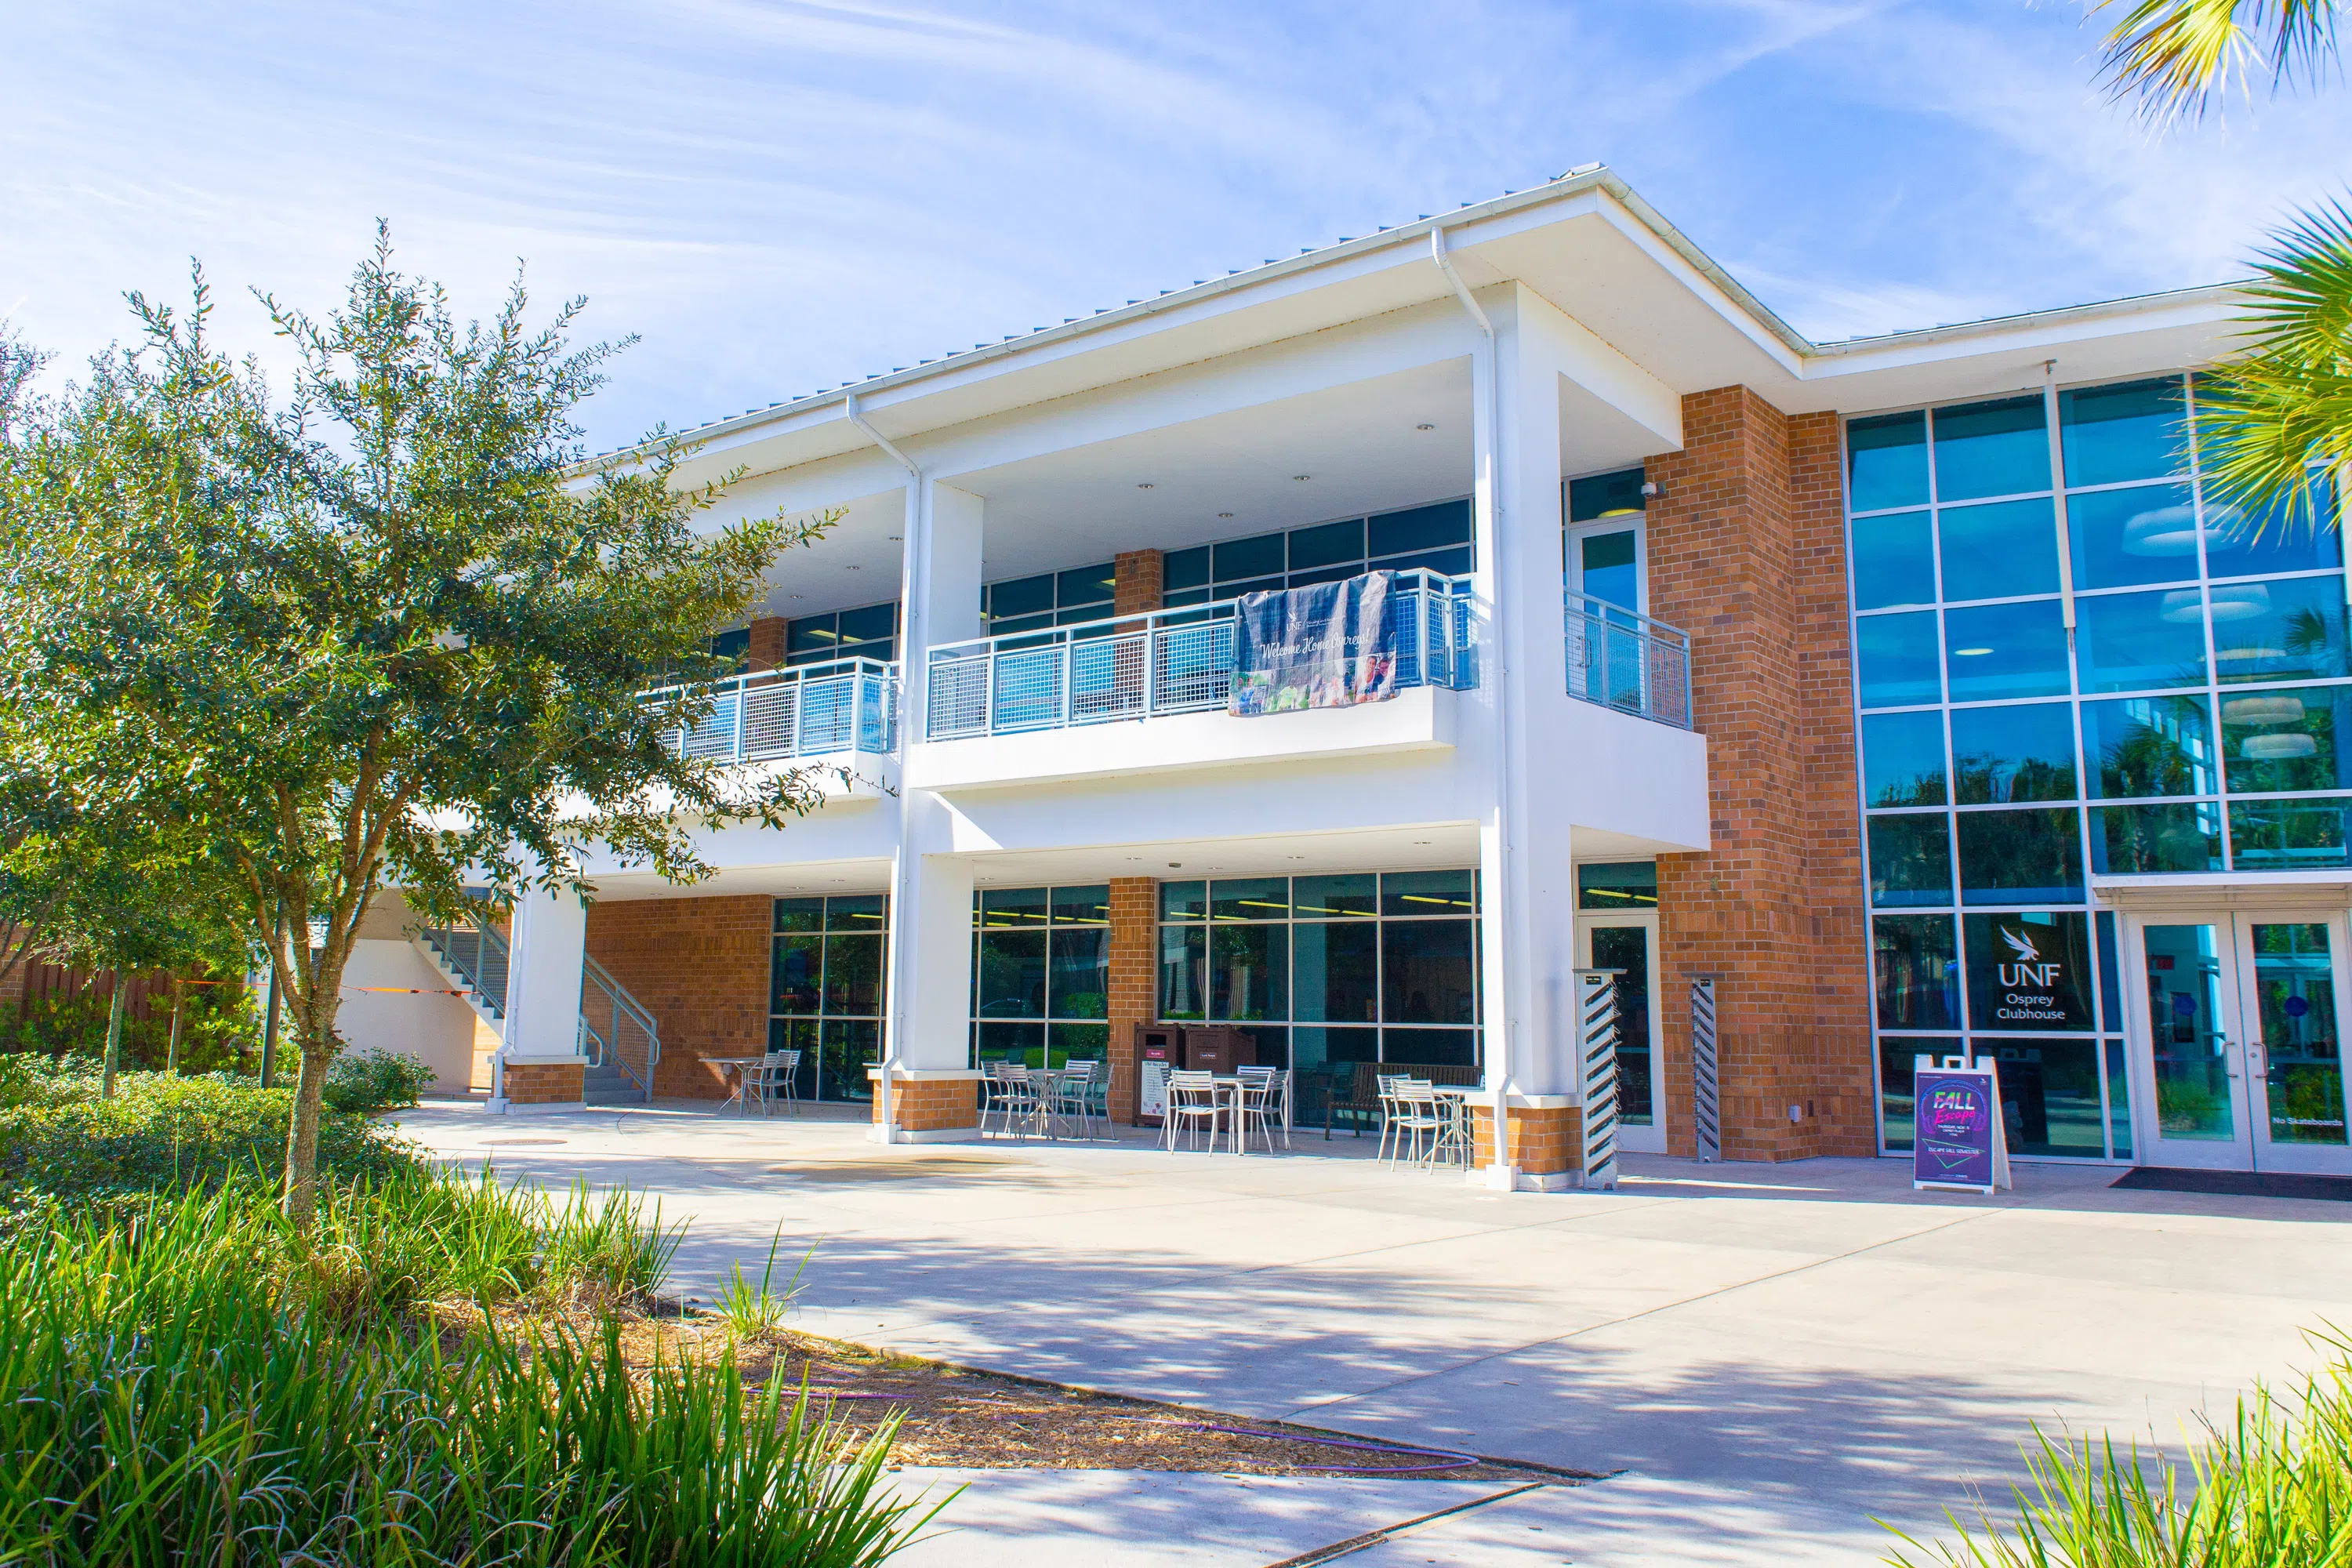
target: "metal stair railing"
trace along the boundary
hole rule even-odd
[[[598,961],[583,953],[581,1023],[583,1050],[596,1065],[617,1068],[630,1078],[648,1102],[652,1100],[655,1071],[661,1049],[656,1019]]]
[[[509,953],[507,941],[486,923],[479,920],[451,927],[427,927],[419,931],[422,938],[466,984],[491,1017],[503,1019],[507,1007]]]

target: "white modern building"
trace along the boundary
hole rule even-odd
[[[1623,1147],[1766,1159],[1905,1150],[1914,1054],[1997,1056],[2015,1157],[2350,1171],[2337,1020],[2345,1012],[2352,702],[2338,540],[2263,529],[2207,501],[2186,435],[2187,375],[2226,351],[2233,298],[2216,288],[1830,345],[1802,340],[1603,168],[760,409],[702,429],[687,481],[742,468],[736,514],[843,510],[828,536],[781,562],[761,615],[721,634],[747,668],[686,746],[750,766],[824,765],[826,804],[783,832],[719,824],[702,832],[717,877],[688,888],[606,867],[593,908],[542,897],[517,911],[510,940],[383,932],[363,955],[380,975],[459,976],[474,1005],[430,997],[369,1027],[434,1035],[456,1078],[482,1023],[508,1102],[576,1102],[604,1081],[637,1095],[719,1096],[729,1060],[796,1048],[805,1097],[869,1101],[882,1139],[965,1135],[982,1061],[1107,1061],[1115,1120],[1136,1113],[1139,1027],[1229,1025],[1296,1075],[1303,1121],[1354,1095],[1359,1064],[1413,1064],[1475,1081],[1495,1181],[1564,1185],[1582,1162],[1578,971],[1617,973]],[[1396,688],[1385,700],[1241,715],[1233,694],[1237,602],[1381,573]],[[1714,1011],[1713,1073],[1694,1067],[1694,982]]]

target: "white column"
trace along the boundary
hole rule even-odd
[[[971,863],[954,854],[954,811],[936,794],[901,786],[898,842],[893,863],[882,1078],[876,1089],[886,1096],[907,1079],[969,1070],[972,874]],[[981,497],[919,477],[908,487],[902,599],[902,747],[921,745],[928,706],[927,658],[929,647],[980,636],[984,508]],[[874,1135],[883,1142],[900,1141],[895,1109],[887,1103]]]
[[[586,906],[575,891],[533,889],[516,900],[511,917],[503,1056],[507,1060],[545,1061],[575,1059],[579,1055],[578,1031],[584,955]]]

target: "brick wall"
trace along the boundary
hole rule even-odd
[[[1516,1107],[1507,1110],[1507,1134],[1510,1161],[1524,1174],[1552,1174],[1581,1169],[1580,1109],[1574,1107]],[[1483,1166],[1494,1163],[1493,1108],[1474,1100],[1471,1103],[1474,1164]]]
[[[1114,1124],[1131,1123],[1137,1110],[1138,1081],[1135,1046],[1136,1026],[1157,1021],[1157,881],[1150,878],[1123,878],[1109,880],[1110,920],[1108,1008],[1111,1075],[1108,1110]]]
[[[1164,588],[1164,556],[1160,550],[1144,550],[1118,553],[1115,558],[1114,615],[1126,616],[1160,609]]]
[[[1717,974],[1725,1155],[1757,1160],[1872,1152],[1866,982],[1844,602],[1845,574],[1834,415],[1787,417],[1743,386],[1686,396],[1684,450],[1651,460],[1647,542],[1653,613],[1691,633],[1696,726],[1708,737],[1713,852],[1659,858],[1669,1131],[1675,1152],[1692,1150],[1686,979]]]
[[[507,1064],[503,1073],[507,1100],[517,1105],[579,1104],[583,1099],[584,1064],[578,1062],[522,1062]]]
[[[903,1131],[929,1131],[979,1128],[978,1082],[968,1079],[901,1081],[894,1090],[898,1126]],[[877,1124],[883,1120],[878,1083],[871,1118]]]
[[[747,658],[748,668],[754,670],[776,668],[783,665],[786,654],[788,621],[782,617],[764,617],[750,622]]]
[[[757,1056],[767,1048],[772,899],[756,896],[696,898],[599,902],[587,912],[587,950],[656,1016],[663,1047],[655,1086],[657,1097],[722,1099],[727,1092],[722,1069],[707,1065],[706,1058]]]

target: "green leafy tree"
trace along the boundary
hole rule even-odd
[[[2242,337],[2243,353],[2200,385],[2198,427],[2204,469],[2221,501],[2305,529],[2326,526],[2324,475],[2352,466],[2352,214],[2340,200],[2306,213],[2276,232],[2255,258]],[[2105,45],[2105,73],[2111,86],[2158,123],[2200,117],[2259,72],[2267,74],[2271,90],[2319,82],[2335,72],[2339,0],[2105,0],[2100,9],[2122,8]]]
[[[454,915],[472,885],[509,900],[532,887],[581,887],[589,846],[685,882],[708,873],[690,838],[696,822],[730,818],[778,826],[818,797],[811,773],[735,769],[679,755],[673,732],[711,711],[709,630],[748,610],[780,550],[819,534],[832,518],[697,527],[726,481],[684,489],[672,481],[687,449],[659,434],[615,463],[587,465],[572,416],[616,345],[572,346],[577,300],[533,329],[520,279],[491,321],[459,323],[441,289],[395,272],[382,232],[340,307],[320,320],[261,296],[297,360],[290,396],[274,403],[264,374],[214,347],[203,277],[184,314],[131,295],[141,341],[93,362],[90,379],[25,439],[8,487],[1,543],[22,563],[0,589],[0,619],[22,617],[0,700],[34,702],[65,765],[142,801],[166,802],[241,897],[240,913],[275,969],[301,1063],[285,1163],[285,1209],[307,1225],[315,1201],[318,1125],[345,966],[369,907],[389,883],[425,914]],[[660,680],[682,682],[656,702],[639,694]]]

